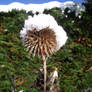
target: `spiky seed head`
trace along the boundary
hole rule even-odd
[[[30,56],[35,56],[37,54],[39,56],[44,54],[46,57],[50,57],[48,56],[50,55],[55,51],[57,51],[66,43],[67,39],[68,38],[66,33],[62,27],[58,25],[58,24],[54,18],[54,17],[48,14],[49,15],[44,14],[41,14],[37,15],[32,16],[34,17],[29,16],[27,20],[25,20],[24,26],[20,32],[20,36],[22,39],[22,41],[25,46],[29,52]]]
[[[28,49],[30,57],[31,56],[35,56],[37,54],[39,56],[43,55],[44,53],[45,57],[48,57],[55,52],[56,45],[57,45],[55,32],[51,29],[48,27],[43,29],[39,31],[35,30],[37,29],[29,30],[28,29],[26,36],[25,37],[24,44],[27,49]]]

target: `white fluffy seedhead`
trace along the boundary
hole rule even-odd
[[[56,38],[56,42],[55,51],[59,50],[66,42],[67,38],[68,38],[66,33],[62,27],[58,25],[55,19],[54,20],[54,16],[53,18],[52,16],[48,14],[49,15],[44,14],[40,14],[38,15],[34,15],[33,17],[29,16],[27,20],[25,20],[25,23],[23,28],[20,32],[20,37],[21,37],[24,44],[25,44],[25,40],[28,33],[28,31],[33,31],[35,29],[37,32],[38,30],[38,33],[42,30],[45,32],[43,29],[48,28],[52,31],[54,32]],[[48,33],[49,35],[49,32]]]

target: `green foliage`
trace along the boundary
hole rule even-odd
[[[57,52],[50,57],[47,62],[47,70],[49,71],[48,74],[52,71],[54,67],[57,67],[59,72],[59,78],[61,91],[59,92],[80,92],[89,87],[92,87],[92,41],[92,37],[91,39],[92,33],[91,29],[92,27],[92,23],[91,21],[92,17],[88,11],[83,12],[79,15],[83,16],[79,19],[78,17],[74,17],[70,16],[75,12],[71,12],[71,15],[70,13],[66,19],[65,14],[67,14],[68,9],[65,9],[64,15],[62,12],[59,8],[54,8],[52,9],[43,11],[45,12],[43,13],[50,14],[55,17],[59,25],[63,26],[67,33],[69,38],[65,46],[64,46]],[[33,13],[31,11],[27,13],[23,10],[19,11],[20,10],[13,10],[10,12],[6,12],[8,13],[2,12],[0,12],[0,92],[11,92],[13,88],[11,87],[13,87],[11,79],[13,79],[13,81],[16,87],[17,92],[18,91],[23,89],[24,90],[27,92],[30,90],[32,91],[30,92],[38,92],[39,87],[37,86],[34,87],[34,84],[38,77],[39,76],[38,71],[41,66],[42,68],[43,63],[42,60],[37,57],[31,58],[30,59],[28,53],[26,50],[23,46],[21,41],[19,33],[24,24],[24,20],[27,19],[28,15],[34,16],[33,15]],[[10,74],[7,72],[10,71]],[[35,14],[39,14],[38,12]],[[9,77],[12,76],[12,78]]]

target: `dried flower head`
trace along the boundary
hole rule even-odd
[[[67,37],[66,33],[61,26],[58,25],[54,18],[50,15],[42,14],[38,14],[40,15],[36,15],[33,17],[29,16],[27,20],[25,20],[24,28],[21,30],[20,35],[25,46],[29,52],[30,56],[35,56],[37,54],[39,56],[44,54],[47,58],[48,57],[56,51],[60,49],[60,47],[62,47],[65,43],[68,37]]]
[[[54,32],[51,28],[50,30],[48,27],[43,29],[39,31],[38,31],[35,29],[31,31],[30,30],[26,32],[28,33],[25,35],[25,37],[24,44],[27,49],[28,49],[30,56],[35,56],[37,54],[39,56],[44,54],[46,57],[50,57],[48,56],[51,55],[54,51],[55,53],[56,44],[57,46],[56,37]]]

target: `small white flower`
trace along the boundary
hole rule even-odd
[[[64,14],[64,10],[62,10],[62,14]]]
[[[68,10],[68,13],[72,12],[70,11],[72,10]]]
[[[80,20],[82,16],[81,15],[77,16],[79,17]]]
[[[74,23],[74,20],[71,22]]]
[[[19,92],[24,92],[24,90],[20,90]]]
[[[5,65],[1,65],[2,68],[6,66]]]
[[[9,29],[5,29],[4,32],[7,32],[8,30]]]
[[[68,16],[69,15],[65,15],[66,19]]]

